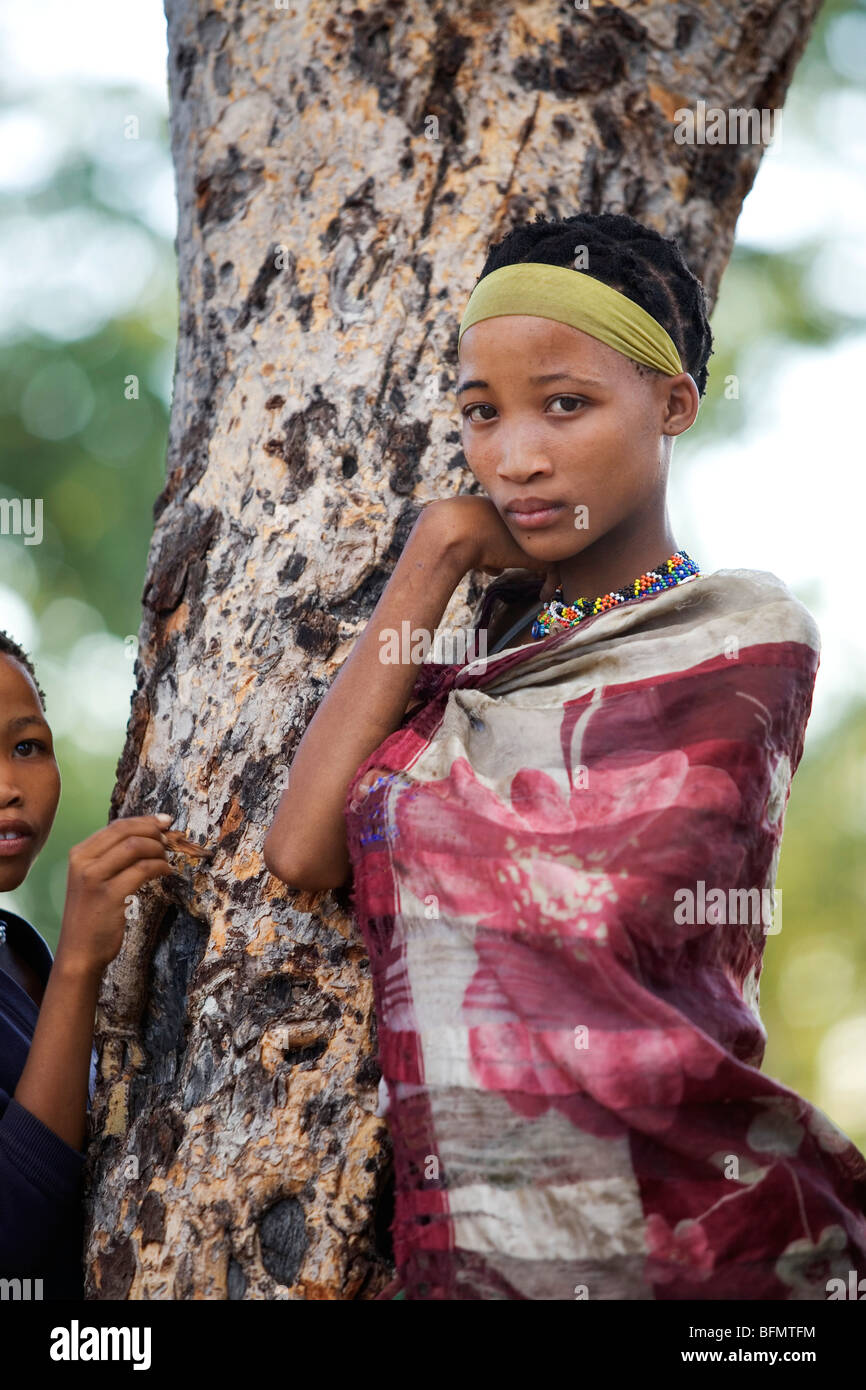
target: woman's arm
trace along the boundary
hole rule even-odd
[[[15,1091],[15,1099],[75,1150],[83,1149],[88,1094],[88,1083],[94,1022],[101,972],[67,965],[59,951],[48,980],[27,1062]]]
[[[347,877],[349,865],[343,808],[349,784],[361,763],[400,723],[419,672],[420,659],[397,662],[382,661],[386,629],[401,634],[401,625],[408,621],[410,634],[424,629],[432,639],[453,592],[475,559],[470,516],[478,517],[475,508],[455,508],[454,502],[478,503],[481,499],[468,497],[430,503],[421,511],[391,577],[367,625],[308,726],[295,752],[289,779],[264,845],[264,859],[269,870],[293,888],[321,890],[341,885]]]
[[[365,629],[308,726],[295,752],[289,778],[263,849],[267,868],[294,889],[322,890],[342,885],[350,868],[343,811],[348,787],[359,766],[400,725],[422,659],[391,663],[382,660],[386,629],[401,634],[405,622],[410,634],[421,630],[433,637],[455,588],[470,568],[494,575],[513,565],[545,574],[542,598],[553,595],[556,571],[522,551],[490,499],[477,495],[462,495],[429,503],[419,515],[393,573]]]
[[[172,817],[166,815],[118,819],[70,851],[66,901],[59,943],[47,982],[28,1056],[14,1093],[14,1099],[71,1148],[81,1151],[85,1133],[91,1048],[96,1005],[102,973],[121,947],[125,924],[125,899],[151,879],[175,873],[167,860],[163,832]]]

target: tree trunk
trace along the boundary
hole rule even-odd
[[[370,1299],[389,1279],[387,1125],[376,1115],[378,1073],[369,967],[343,891],[314,897],[290,892],[265,871],[261,845],[297,741],[378,598],[423,502],[471,487],[452,408],[457,326],[489,241],[534,212],[623,211],[677,238],[713,305],[741,206],[763,153],[761,144],[678,144],[672,134],[681,107],[780,108],[819,0],[652,0],[581,7],[546,1],[498,6],[303,3],[249,6],[168,0],[172,145],[177,177],[180,325],[165,488],[158,501],[143,602],[136,691],[112,809],[116,815],[165,810],[215,850],[212,860],[138,895],[123,950],[106,975],[97,1026],[100,1063],[90,1175],[89,1293],[96,1298]],[[480,576],[471,576],[455,593],[443,625],[466,622]]]

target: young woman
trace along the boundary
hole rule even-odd
[[[31,1298],[83,1299],[81,1181],[86,1114],[91,1094],[91,1051],[95,1010],[102,971],[119,951],[124,931],[125,899],[149,880],[175,872],[167,861],[163,832],[172,819],[169,815],[118,819],[71,851],[62,929],[55,958],[39,933],[20,917],[0,907],[0,1278],[27,1281]],[[29,657],[4,633],[0,633],[0,893],[18,888],[48,838],[59,800],[60,778],[42,697]]]
[[[765,934],[774,928],[774,888],[785,806],[802,749],[820,651],[814,620],[778,577],[762,571],[701,572],[673,535],[665,497],[673,440],[695,421],[712,345],[702,288],[672,241],[622,215],[580,216],[519,226],[490,251],[461,323],[458,388],[466,459],[483,492],[425,506],[369,623],[300,742],[264,853],[269,867],[293,887],[330,888],[353,874],[353,906],[370,953],[396,1172],[395,1259],[409,1299],[828,1299],[853,1272],[866,1276],[866,1160],[824,1114],[759,1070],[767,1040],[757,1004]],[[499,575],[477,605],[473,627],[488,651],[461,663],[381,661],[388,629],[435,630],[458,582],[472,569]]]

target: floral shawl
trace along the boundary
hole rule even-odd
[[[397,1269],[410,1299],[828,1299],[843,1282],[866,1275],[866,1159],[824,1113],[760,1070],[766,1042],[758,991],[765,938],[782,926],[774,889],[786,802],[802,750],[819,658],[819,635],[808,609],[770,572],[722,570],[628,602],[547,639],[459,663],[425,662],[414,691],[424,700],[357,770],[346,803],[355,915],[369,949],[397,1178],[394,1240]],[[356,800],[357,781],[374,765],[391,774]],[[484,626],[497,591],[491,584],[474,622]]]

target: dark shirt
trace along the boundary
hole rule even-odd
[[[84,1299],[82,1249],[83,1239],[82,1174],[85,1155],[70,1146],[13,1098],[14,1092],[26,1061],[38,1017],[38,1006],[23,987],[0,966],[0,1279],[31,1279],[30,1297],[38,1296],[34,1280],[42,1279],[42,1299]],[[6,924],[6,939],[16,956],[34,971],[44,990],[53,960],[49,946],[28,922],[7,910],[0,910],[0,920]],[[90,1089],[92,1095],[95,1061],[92,1055]],[[6,1297],[16,1296],[7,1288]]]

